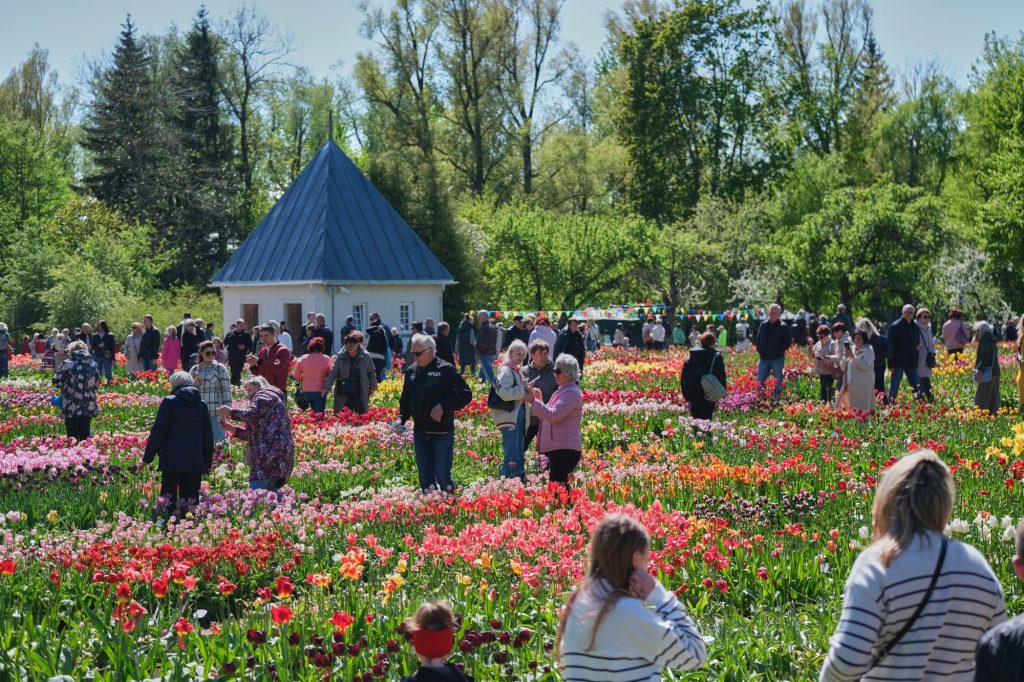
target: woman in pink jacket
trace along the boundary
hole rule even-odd
[[[582,435],[581,430],[583,406],[582,392],[577,383],[580,371],[576,357],[562,353],[555,361],[554,374],[558,387],[545,405],[540,390],[535,388],[525,394],[525,400],[529,405],[531,414],[537,416],[541,423],[537,437],[537,450],[548,458],[549,466],[549,481],[557,482],[569,487],[569,477],[580,462],[582,451]]]

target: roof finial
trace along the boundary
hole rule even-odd
[[[333,109],[329,107],[328,116],[328,133],[329,141],[333,141]]]

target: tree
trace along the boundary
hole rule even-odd
[[[880,171],[887,173],[894,182],[921,187],[934,194],[939,194],[956,161],[954,151],[963,121],[957,104],[958,92],[952,80],[938,71],[934,65],[927,65],[912,71],[903,86],[904,98],[893,110],[883,116],[877,134],[876,165]]]
[[[225,103],[223,97],[223,81],[220,71],[220,41],[211,31],[206,10],[202,7],[197,13],[192,26],[174,57],[174,94],[173,129],[182,153],[176,157],[177,169],[169,183],[175,190],[174,211],[167,226],[168,243],[190,256],[174,262],[165,279],[169,282],[206,282],[219,263],[226,259],[228,244],[237,243],[242,234],[234,213],[236,193],[230,174],[233,151],[230,128],[225,119]]]
[[[863,135],[863,116],[884,102],[886,76],[873,31],[873,13],[867,0],[823,0],[820,10],[810,9],[806,0],[784,0],[779,6],[774,29],[779,65],[780,87],[787,111],[793,112],[785,125],[794,144],[820,154],[843,153]],[[824,30],[824,40],[818,44],[819,22]],[[857,110],[865,105],[869,107],[868,112]]]
[[[161,161],[158,115],[159,109],[150,73],[150,61],[138,40],[130,16],[126,20],[110,66],[97,74],[93,83],[94,97],[84,129],[85,135],[82,145],[90,153],[94,169],[85,178],[85,186],[98,198],[122,210],[133,219],[145,223],[156,205],[155,197],[160,190],[154,171]]]
[[[243,187],[242,218],[246,228],[251,228],[261,215],[262,203],[258,199],[254,181],[259,156],[257,152],[259,141],[257,126],[260,103],[268,88],[276,82],[278,68],[291,51],[290,42],[279,35],[266,17],[253,8],[242,5],[230,20],[222,22],[219,29],[229,60],[224,71],[223,95],[238,126],[237,173]]]
[[[11,121],[0,115],[0,205],[10,208],[10,228],[19,229],[31,222],[47,218],[67,199],[70,192],[70,177],[59,154],[59,150],[49,143],[45,135],[27,120]],[[8,240],[0,239],[0,256],[5,254]]]
[[[790,236],[792,258],[789,271],[806,297],[802,302],[809,310],[825,309],[838,300],[851,309],[866,309],[875,318],[887,319],[907,301],[928,300],[934,293],[931,287],[936,278],[936,267],[945,253],[946,243],[952,235],[945,222],[943,202],[919,189],[880,181],[871,187],[862,189],[846,188],[834,191],[827,196],[820,211],[810,216]]]
[[[65,92],[59,83],[58,73],[50,69],[47,50],[36,44],[25,61],[19,67],[12,69],[8,76],[0,85],[0,117],[12,121],[26,121],[38,134],[45,135],[49,144],[53,145],[56,153],[66,164],[70,165],[71,142],[70,135],[78,94],[74,91]]]
[[[685,217],[704,195],[740,198],[747,191],[762,186],[774,167],[770,128],[772,116],[765,77],[770,61],[768,28],[764,8],[741,9],[738,0],[691,0],[651,17],[638,18],[617,40],[617,59],[627,78],[620,96],[617,122],[619,134],[627,150],[632,171],[631,198],[638,213],[668,223]]]
[[[498,79],[497,57],[504,13],[500,12],[493,3],[483,0],[434,0],[437,4],[442,30],[436,45],[440,68],[446,80],[445,91],[447,102],[443,117],[451,125],[438,151],[457,173],[464,177],[473,196],[482,196],[492,174],[505,158],[506,139],[503,135],[503,110],[494,86]]]
[[[544,134],[566,116],[568,112],[555,114],[546,122],[538,126],[536,121],[542,102],[543,93],[550,85],[557,85],[570,71],[577,57],[573,48],[556,55],[553,67],[549,62],[550,53],[556,44],[560,27],[560,13],[565,0],[505,0],[502,4],[504,30],[500,31],[497,58],[499,73],[495,84],[505,111],[506,133],[515,141],[520,155],[523,193],[529,196],[533,191],[533,181],[537,174],[533,158],[535,147]]]

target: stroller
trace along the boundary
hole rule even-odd
[[[45,371],[55,371],[55,364],[56,352],[52,347],[48,347],[42,355],[42,369]]]

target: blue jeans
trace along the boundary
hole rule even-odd
[[[775,359],[769,360],[761,359],[758,364],[757,379],[760,388],[764,388],[769,374],[773,376],[776,381],[773,393],[773,399],[778,400],[781,394],[783,387],[784,356]]]
[[[220,442],[225,440],[225,433],[220,424],[219,419],[215,413],[211,413],[210,417],[214,443]]]
[[[112,380],[112,359],[107,357],[99,356],[93,356],[93,358],[99,368],[101,375],[105,376],[108,382]]]
[[[327,398],[319,392],[307,392],[303,391],[303,394],[309,403],[311,412],[325,414]]]
[[[9,351],[0,351],[0,379],[4,378],[8,378],[9,374]]]
[[[500,477],[505,478],[518,478],[523,479],[525,475],[525,452],[524,448],[525,432],[525,409],[520,407],[515,426],[511,428],[501,428],[503,451],[503,460],[500,470]]]
[[[488,387],[493,383],[495,378],[494,373],[494,362],[497,356],[493,355],[480,355],[478,357],[480,364],[480,371],[479,375]]]
[[[414,445],[420,488],[425,492],[434,487],[438,489],[449,491],[455,489],[451,477],[451,471],[453,463],[454,432],[443,434],[431,434],[421,431],[414,431]]]
[[[891,370],[890,384],[888,396],[889,400],[895,400],[898,392],[899,386],[904,374],[906,374],[907,379],[914,392],[915,396],[919,395],[920,391],[920,379],[917,367],[910,367],[906,368],[898,367],[893,367]]]
[[[154,371],[157,367],[157,360],[153,359],[143,358],[141,359],[143,371]]]

